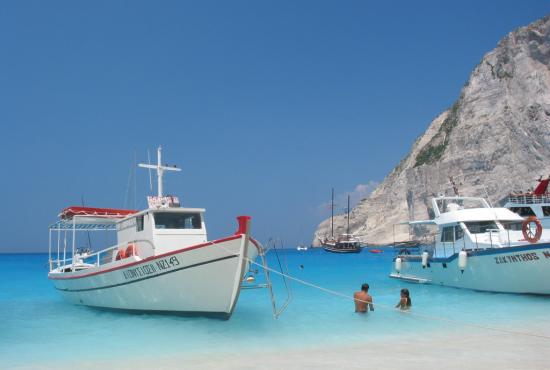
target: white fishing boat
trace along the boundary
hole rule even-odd
[[[411,282],[426,283],[485,291],[515,293],[550,294],[550,231],[543,229],[541,223],[535,218],[524,219],[517,214],[505,208],[493,208],[482,198],[464,197],[456,196],[452,197],[440,196],[431,200],[434,216],[433,220],[419,221],[411,221],[406,224],[413,228],[413,235],[420,229],[424,229],[425,237],[419,252],[410,254],[404,249],[394,260],[393,270],[389,277]]]
[[[49,227],[49,278],[65,299],[71,303],[110,309],[230,317],[236,305],[250,260],[254,260],[262,250],[262,246],[250,236],[250,216],[240,216],[238,230],[232,235],[213,241],[208,241],[203,209],[181,207],[177,197],[163,195],[162,179],[165,171],[179,171],[178,168],[161,165],[161,148],[159,148],[157,165],[141,164],[139,166],[156,170],[158,181],[158,195],[148,197],[148,208],[142,211],[84,207],[67,207],[59,214],[59,220]],[[116,234],[116,243],[96,252],[77,246],[78,234],[110,230]]]
[[[538,179],[539,184],[531,191],[518,191],[510,193],[504,206],[505,207],[525,218],[532,217],[538,218],[545,229],[550,228],[550,193],[548,192],[548,188],[550,181],[550,177],[543,179],[542,177]]]

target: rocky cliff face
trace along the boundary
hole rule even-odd
[[[537,177],[550,174],[550,14],[542,19],[512,32],[502,39],[494,50],[486,54],[471,74],[458,99],[450,109],[444,112],[433,121],[425,133],[415,142],[409,155],[398,164],[368,198],[363,200],[352,210],[350,218],[351,231],[364,237],[370,243],[384,244],[399,240],[406,240],[408,236],[408,227],[392,225],[411,219],[417,220],[430,218],[428,205],[431,197],[439,193],[453,193],[448,176],[453,176],[459,185],[461,195],[484,196],[493,204],[499,204],[511,190],[532,188]],[[318,245],[318,238],[330,233],[330,219],[322,222],[315,233],[313,243]],[[346,216],[337,216],[334,221],[336,234],[345,232]]]

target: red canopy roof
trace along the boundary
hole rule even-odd
[[[98,218],[123,218],[131,214],[137,213],[139,211],[135,210],[105,208],[84,207],[80,206],[71,206],[62,210],[62,211],[59,215],[61,219],[71,219],[75,216],[86,216]]]

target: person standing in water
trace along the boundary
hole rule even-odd
[[[371,311],[374,311],[373,303],[372,297],[368,294],[369,286],[366,282],[361,287],[361,291],[354,293],[355,312],[362,313],[366,313],[369,306]]]
[[[408,310],[412,305],[412,303],[408,289],[404,288],[402,288],[400,294],[400,300],[396,306],[394,307],[399,308],[402,310]]]

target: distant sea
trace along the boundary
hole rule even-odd
[[[376,306],[375,311],[365,315],[354,313],[353,302],[291,281],[293,299],[288,308],[277,321],[272,317],[270,300],[266,289],[243,290],[232,318],[227,321],[205,318],[119,313],[72,305],[63,301],[47,278],[47,254],[0,254],[0,268],[3,276],[0,288],[0,356],[2,368],[39,364],[45,366],[67,361],[123,359],[130,354],[135,359],[189,354],[198,355],[211,353],[295,349],[324,346],[332,348],[375,341],[409,340],[437,336],[456,336],[477,330],[464,323],[472,323],[516,330],[536,330],[538,321],[549,322],[550,297],[477,292],[437,286],[406,283],[388,278],[393,258],[391,249],[383,248],[384,254],[373,254],[365,250],[361,254],[337,255],[317,249],[304,252],[289,249],[283,253],[291,275],[350,296],[365,282],[369,283]],[[410,290],[413,305],[412,316],[393,309],[399,298],[399,290],[405,286]],[[280,305],[286,296],[283,281],[277,276],[274,280],[277,300]],[[268,256],[271,268],[279,265],[271,251]],[[263,283],[261,270],[256,282]],[[453,323],[438,318],[453,319]]]

